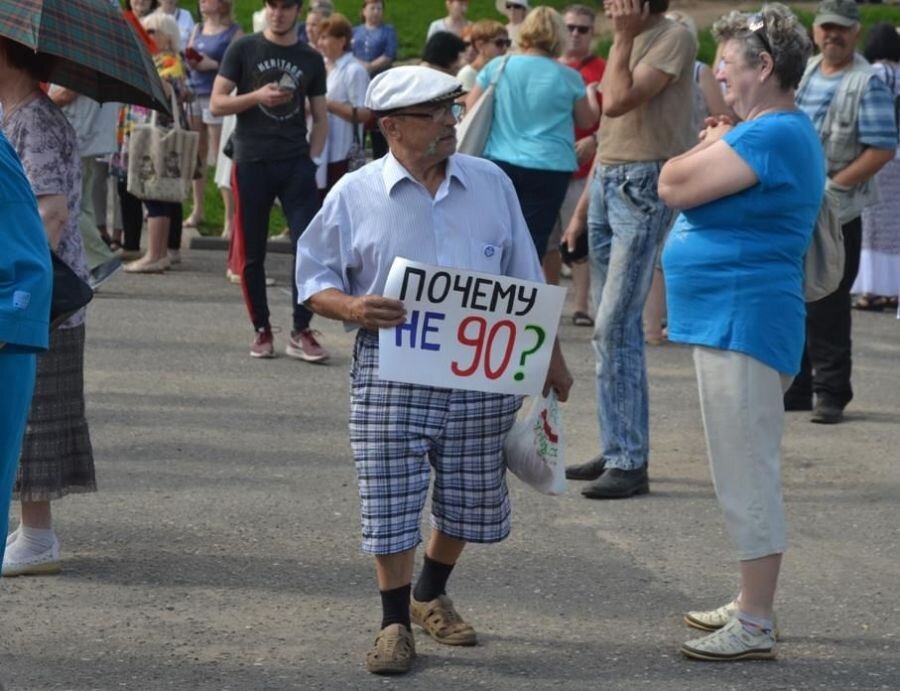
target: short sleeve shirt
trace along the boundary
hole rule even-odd
[[[354,27],[351,44],[351,50],[356,58],[369,63],[382,56],[395,60],[397,56],[398,44],[396,33],[392,25],[383,24],[377,27],[369,28],[364,25]]]
[[[897,128],[893,96],[884,81],[878,78],[870,78],[867,84],[860,101],[857,125],[858,140],[863,146],[884,149],[895,149],[898,143]],[[796,96],[797,106],[810,117],[817,131],[821,131],[825,118],[844,75],[840,73],[826,76],[818,68],[810,77],[805,86]]]
[[[81,165],[75,132],[60,108],[43,94],[11,112],[3,127],[9,142],[18,155],[36,197],[62,195],[66,197],[68,217],[55,253],[84,281],[89,279],[82,239],[78,224],[81,192]],[[83,308],[67,320],[60,328],[70,328],[81,325],[86,315]]]
[[[221,64],[219,74],[236,84],[238,95],[250,93],[266,84],[274,83],[293,92],[293,98],[286,104],[271,108],[261,105],[252,107],[238,114],[234,138],[234,161],[241,162],[289,159],[308,154],[305,102],[307,97],[325,96],[326,90],[326,73],[323,59],[320,54],[299,41],[291,46],[279,46],[267,40],[262,33],[242,37],[230,44]]]
[[[619,117],[604,117],[601,122],[598,137],[599,161],[605,165],[665,160],[684,152],[696,143],[696,133],[692,128],[693,82],[693,69],[697,51],[697,41],[687,28],[662,16],[635,38],[629,66],[633,72],[639,64],[651,67],[673,77],[667,86],[653,98]]]
[[[495,87],[494,117],[484,154],[486,158],[532,169],[572,172],[578,168],[574,148],[574,127],[573,110],[576,102],[585,96],[585,85],[580,73],[547,57],[524,55],[513,55],[508,58],[500,57],[494,59],[479,72],[476,82],[483,90],[487,89],[505,59],[507,63]]]
[[[31,187],[19,159],[5,137],[0,133],[0,343],[6,343],[2,352],[24,353],[45,350],[48,346],[52,275],[47,241]]]
[[[803,292],[803,259],[808,248],[824,191],[825,175],[824,153],[815,130],[806,114],[796,111],[766,115],[738,125],[723,139],[753,170],[759,182],[750,188],[685,211],[678,217],[664,248],[663,263],[666,279],[669,316],[668,335],[673,341],[744,353],[789,376],[798,372],[805,339],[805,306]]]

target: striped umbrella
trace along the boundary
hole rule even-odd
[[[56,56],[48,81],[64,86],[100,102],[110,101],[140,105],[168,112],[168,101],[150,54],[119,9],[106,0],[0,0],[0,35],[41,53]]]

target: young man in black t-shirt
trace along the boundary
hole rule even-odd
[[[234,154],[233,187],[237,204],[236,232],[242,234],[245,256],[241,273],[244,296],[256,334],[251,346],[250,355],[259,358],[274,358],[274,347],[265,284],[265,260],[269,215],[276,198],[280,201],[289,225],[292,245],[295,253],[298,239],[318,209],[319,200],[315,176],[327,135],[326,72],[322,56],[297,39],[296,24],[303,0],[266,0],[266,27],[263,32],[242,37],[231,44],[223,59],[213,87],[210,106],[214,116],[237,114],[237,125],[233,136]],[[292,281],[293,326],[285,354],[311,362],[321,362],[329,356],[309,327],[312,313],[297,301],[296,283]],[[308,141],[305,104],[308,98],[313,123]]]

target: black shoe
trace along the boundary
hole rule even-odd
[[[843,422],[844,418],[843,408],[844,407],[820,401],[817,402],[810,419],[811,422],[821,424],[837,424]]]
[[[592,499],[612,499],[625,498],[636,495],[649,493],[649,482],[646,464],[638,469],[626,470],[615,468],[607,468],[597,481],[581,491],[584,497]]]
[[[799,395],[792,395],[789,391],[784,397],[784,409],[786,412],[795,411],[813,411],[813,406],[812,395],[807,396]]]
[[[568,480],[591,481],[598,479],[604,471],[605,465],[605,461],[600,455],[591,460],[582,464],[569,466],[565,469],[565,475]]]

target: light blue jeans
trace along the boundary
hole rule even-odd
[[[647,464],[649,451],[649,426],[648,393],[642,321],[642,311],[650,288],[658,247],[673,214],[658,197],[657,190],[659,172],[663,161],[597,167],[591,185],[588,226],[593,298],[597,311],[592,342],[595,352],[601,453],[608,467],[632,470]]]

